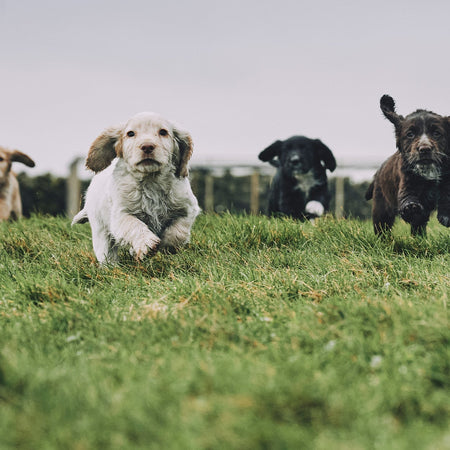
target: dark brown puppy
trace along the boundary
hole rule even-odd
[[[385,95],[380,99],[380,106],[384,116],[394,124],[396,137],[397,152],[384,162],[377,172],[366,194],[366,200],[373,198],[372,216],[375,234],[379,234],[390,230],[398,213],[410,225],[412,234],[425,234],[427,224],[430,214],[439,202],[438,219],[445,226],[450,226],[450,182],[449,169],[450,153],[449,149],[450,131],[450,118],[441,116],[432,112],[420,109],[404,117],[395,112],[395,103],[392,97]]]

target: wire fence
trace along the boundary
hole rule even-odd
[[[251,214],[265,213],[269,187],[276,169],[268,165],[230,164],[209,164],[195,164],[191,166],[190,177],[192,188],[199,201],[201,208],[207,213],[220,213],[225,211],[240,212],[244,211]],[[354,216],[365,217],[370,216],[370,206],[364,199],[364,193],[370,181],[378,166],[371,164],[347,164],[339,165],[335,172],[329,176],[329,185],[332,196],[331,209],[335,216],[339,218],[350,214]],[[66,212],[69,217],[73,217],[79,210],[82,200],[82,182],[79,178],[78,167],[81,159],[77,158],[70,166],[70,172],[67,179],[66,202]]]

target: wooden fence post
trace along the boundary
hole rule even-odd
[[[336,177],[335,182],[335,214],[336,218],[341,218],[343,217],[344,209],[344,178],[342,177]]]
[[[78,164],[81,158],[77,158],[71,163],[70,168],[69,176],[67,179],[66,204],[66,213],[69,218],[71,218],[79,211],[81,200],[81,184],[78,175],[77,170]]]
[[[256,215],[259,213],[259,170],[255,169],[252,174],[251,176],[250,197],[250,210],[251,214]]]
[[[214,180],[212,175],[208,173],[208,174],[205,175],[205,198],[204,200],[205,212],[209,213],[214,212]]]

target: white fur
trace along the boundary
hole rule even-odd
[[[439,167],[434,164],[425,164],[417,163],[413,168],[414,173],[415,173],[421,177],[430,181],[439,181],[441,178],[441,171],[440,167]]]
[[[107,130],[94,143],[87,161],[89,168],[91,154],[98,140],[110,135],[116,135],[115,148],[118,156],[111,165],[95,175],[87,191],[85,206],[75,217],[72,223],[84,222],[87,218],[91,225],[94,251],[99,263],[116,263],[118,247],[126,246],[137,259],[142,259],[145,255],[159,247],[177,248],[189,242],[191,228],[200,210],[187,177],[187,169],[183,168],[184,176],[179,174],[180,146],[181,139],[192,145],[189,135],[158,115],[151,113],[142,113],[133,117],[123,126]],[[144,152],[145,146],[152,146],[151,154]],[[160,130],[166,130],[168,135],[161,135]],[[127,136],[132,130],[135,136]]]
[[[297,188],[307,194],[313,186],[317,185],[317,180],[312,170],[310,170],[310,171],[304,174],[295,175],[295,177],[297,181]]]
[[[423,145],[424,146],[431,146],[432,144],[427,134],[425,133],[424,132],[420,138],[418,145],[419,147]]]
[[[319,217],[323,215],[325,210],[323,204],[317,201],[310,201],[306,204],[305,209],[305,211],[310,214],[313,214]]]

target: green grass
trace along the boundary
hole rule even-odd
[[[0,449],[46,449],[230,449],[440,449],[449,448],[449,334],[447,305],[450,282],[450,233],[433,219],[427,238],[412,238],[405,224],[397,223],[392,239],[376,239],[368,222],[323,218],[314,224],[252,216],[201,216],[195,223],[191,245],[175,255],[159,253],[139,264],[124,255],[121,266],[101,268],[96,264],[91,247],[89,224],[71,228],[67,219],[38,217],[0,225]]]

